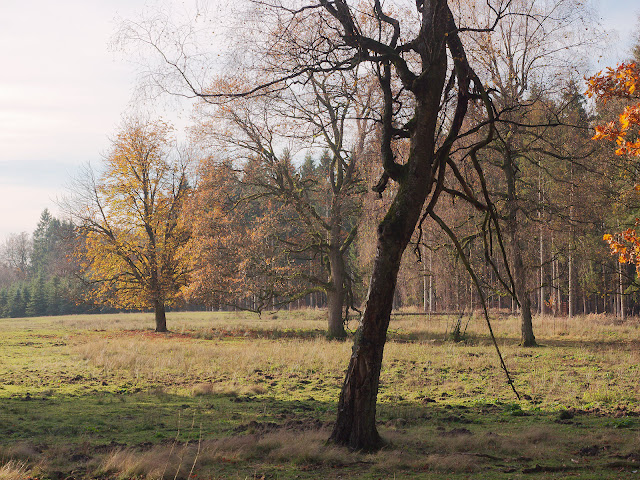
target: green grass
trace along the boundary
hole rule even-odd
[[[379,429],[389,445],[380,452],[369,456],[326,444],[336,412],[336,403],[352,343],[326,340],[322,311],[296,311],[257,316],[239,313],[172,313],[168,317],[169,335],[153,333],[151,314],[75,316],[0,320],[0,480],[35,478],[41,479],[308,478],[583,478],[587,479],[636,478],[640,469],[640,331],[637,318],[621,323],[602,315],[571,319],[537,318],[534,327],[541,348],[518,348],[517,319],[501,317],[493,322],[501,349],[523,400],[518,401],[506,382],[480,318],[470,321],[465,343],[445,341],[453,319],[441,317],[396,317],[392,320],[382,373],[378,409]]]

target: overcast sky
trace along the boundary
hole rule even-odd
[[[64,193],[65,186],[81,165],[89,161],[97,163],[109,145],[108,137],[114,133],[122,115],[128,109],[136,79],[135,69],[122,53],[109,51],[109,42],[116,28],[118,18],[137,18],[144,7],[156,3],[149,0],[0,0],[0,154],[0,243],[10,233],[34,230],[42,209],[49,208],[54,215],[58,214],[55,199]],[[619,32],[610,39],[611,52],[593,68],[600,69],[621,60],[627,55],[640,6],[637,0],[600,1],[599,10],[604,26]]]

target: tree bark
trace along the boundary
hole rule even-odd
[[[328,337],[331,338],[341,339],[346,337],[344,326],[343,310],[345,299],[345,290],[344,285],[345,275],[343,259],[341,253],[334,248],[330,253],[330,257],[331,279],[330,278],[331,287],[327,292],[328,322]]]
[[[539,304],[539,312],[541,316],[545,314],[544,266],[544,245],[543,236],[544,232],[543,227],[543,210],[542,203],[544,199],[542,185],[542,172],[541,163],[539,160],[538,167],[538,198],[539,204],[538,208],[539,230],[539,257],[540,261],[539,272],[540,277]]]
[[[520,304],[521,328],[521,346],[527,347],[536,346],[536,342],[532,327],[531,300],[526,288],[525,271],[520,248],[518,246],[517,231],[510,230],[512,249],[512,264],[514,280],[514,285],[516,296]]]
[[[164,302],[160,300],[155,300],[154,305],[155,319],[156,327],[155,331],[164,333],[168,332],[166,324],[166,315]]]
[[[341,250],[343,242],[342,235],[342,203],[344,199],[341,191],[334,191],[331,201],[331,216],[329,236],[329,252],[328,256],[330,272],[330,287],[327,292],[328,322],[328,337],[331,338],[341,339],[346,337],[343,314],[346,290],[345,285],[346,276],[345,261],[345,253]],[[340,185],[342,184],[342,175],[339,175]]]
[[[434,159],[434,132],[437,118],[439,99],[439,93],[424,103],[418,102],[415,110],[416,130],[411,139],[411,148],[406,173],[399,181],[398,191],[384,218],[378,227],[377,251],[364,313],[356,335],[349,364],[338,403],[338,416],[330,440],[357,450],[374,451],[384,445],[375,425],[377,396],[384,348],[402,256],[418,222],[426,198],[431,189],[424,187],[432,184],[431,170]],[[446,67],[446,58],[442,58],[442,64],[433,66],[436,74],[430,87],[443,88]]]
[[[622,270],[622,264],[618,261],[619,293],[619,309],[621,321],[625,319],[625,309],[624,294],[624,290]]]
[[[533,333],[531,307],[531,300],[527,289],[526,274],[522,254],[518,224],[518,198],[516,188],[516,168],[511,153],[507,148],[504,152],[504,162],[503,169],[507,183],[507,214],[506,223],[511,252],[512,262],[512,269],[515,293],[517,299],[520,305],[521,327],[521,346],[527,347],[536,346],[536,341]]]
[[[401,258],[417,222],[424,198],[416,198],[414,203],[411,199],[415,194],[402,186],[387,215],[379,227],[378,233],[377,252],[366,305],[361,324],[357,331],[350,361],[338,404],[338,416],[330,440],[357,450],[372,451],[379,449],[384,444],[375,426],[376,412],[376,404],[382,360]],[[403,209],[400,205],[405,205],[409,210]]]

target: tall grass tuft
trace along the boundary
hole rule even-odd
[[[30,476],[30,471],[26,464],[27,463],[11,460],[6,463],[0,467],[0,480],[24,480]]]

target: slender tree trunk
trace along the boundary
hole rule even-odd
[[[557,316],[557,306],[556,289],[557,285],[556,276],[556,261],[554,248],[553,243],[553,235],[551,238],[551,285],[550,297],[551,301],[551,312],[553,316]]]
[[[618,262],[619,289],[619,296],[620,300],[619,305],[620,316],[621,320],[625,320],[625,311],[624,292],[624,288],[622,270],[622,264]]]
[[[543,209],[542,204],[544,196],[543,197],[542,180],[542,173],[541,164],[539,161],[539,167],[538,171],[539,175],[538,183],[539,205],[538,209],[539,229],[539,256],[540,264],[539,271],[540,279],[539,302],[539,311],[540,315],[544,315],[545,311],[545,300],[544,277],[544,245],[543,236],[544,232],[543,227]]]
[[[429,314],[430,314],[434,311],[433,300],[433,252],[434,251],[430,250],[429,259],[430,264],[429,267],[429,310]]]
[[[557,306],[556,313],[562,315],[562,296],[560,286],[560,268],[559,261],[556,257],[556,265],[557,283],[556,288],[556,302]]]
[[[570,169],[571,188],[570,193],[569,223],[570,225],[570,236],[568,260],[568,317],[572,318],[574,314],[575,293],[574,290],[573,254],[574,242],[574,229],[573,225],[574,209],[574,204],[573,206],[574,198],[573,173],[573,164],[571,164]]]
[[[460,285],[459,272],[456,272],[455,280],[456,292],[456,311],[459,312],[461,311],[460,290]]]
[[[604,268],[604,263],[601,265],[602,269],[602,313],[606,314],[607,312],[607,275]]]
[[[158,332],[167,332],[166,319],[166,315],[164,301],[157,299],[154,302],[154,307],[156,328],[155,331]]]
[[[421,246],[422,267],[423,287],[423,312],[428,312],[428,300],[429,302],[428,295],[429,294],[428,287],[429,283],[431,274],[427,269],[426,261],[425,256],[425,247]]]
[[[568,248],[570,248],[568,258],[568,317],[571,318],[574,316],[574,294],[573,285],[574,281],[573,276],[573,265],[572,250],[571,252],[572,245]]]
[[[507,209],[506,230],[508,234],[512,260],[512,270],[514,282],[515,295],[520,305],[521,327],[521,345],[526,347],[535,346],[536,342],[533,332],[531,308],[531,300],[527,289],[526,274],[522,254],[523,249],[520,243],[518,223],[518,199],[516,191],[516,172],[514,163],[510,153],[507,149],[504,153],[504,163],[503,168],[507,185]]]

